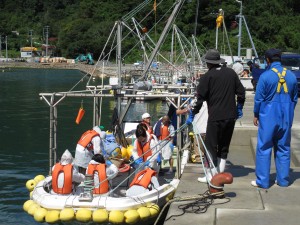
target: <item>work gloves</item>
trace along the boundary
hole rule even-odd
[[[144,167],[149,167],[150,162],[148,160],[144,162]]]
[[[112,165],[112,162],[110,160],[106,160],[106,165],[108,166]]]
[[[134,163],[138,165],[142,163],[143,161],[143,159],[141,158],[139,158],[135,160]]]
[[[189,112],[189,116],[187,120],[186,121],[187,126],[188,125],[192,124],[194,117],[194,115],[192,111],[190,109]]]
[[[237,119],[238,119],[242,118],[243,114],[242,108],[243,110],[243,105],[239,103],[237,105]]]

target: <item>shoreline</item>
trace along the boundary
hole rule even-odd
[[[102,75],[102,71],[100,71],[100,68],[95,68],[95,65],[82,64],[82,63],[71,64],[62,62],[63,63],[42,63],[14,62],[0,62],[0,71],[1,69],[4,73],[4,69],[15,68],[24,68],[45,69],[62,69],[79,70],[84,73],[86,74],[90,74],[94,76],[100,77],[104,76],[105,77],[112,77],[117,76],[116,72],[116,68],[111,67],[107,67],[106,66],[105,71]]]

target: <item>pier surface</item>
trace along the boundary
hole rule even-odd
[[[196,200],[176,202],[171,203],[170,207],[163,225],[247,225],[251,224],[264,225],[270,224],[275,225],[298,225],[300,218],[300,159],[300,108],[298,104],[296,108],[294,122],[292,130],[291,155],[290,186],[285,188],[279,186],[275,183],[276,171],[273,159],[271,166],[271,175],[270,179],[273,184],[268,190],[252,187],[250,182],[256,179],[255,172],[255,151],[257,140],[257,128],[253,124],[253,103],[254,93],[251,91],[247,91],[246,102],[243,111],[244,117],[237,121],[229,152],[229,157],[226,166],[225,172],[230,172],[234,178],[233,183],[224,187],[225,194],[225,198],[221,199],[214,199],[207,207],[207,211],[205,211],[204,202],[196,202]],[[205,193],[208,189],[207,184],[198,182],[197,178],[204,175],[203,169],[201,164],[189,163],[185,168],[178,188],[174,197],[188,197],[199,196]],[[206,203],[211,202],[207,199]]]

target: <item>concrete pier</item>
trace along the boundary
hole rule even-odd
[[[252,187],[250,182],[256,178],[255,173],[255,155],[257,128],[253,124],[253,92],[248,91],[246,103],[243,110],[244,114],[243,118],[237,121],[225,171],[231,173],[234,178],[233,183],[224,187],[225,194],[225,198],[219,199],[207,200],[207,211],[205,211],[204,202],[189,201],[179,202],[175,202],[171,204],[165,220],[164,225],[231,225],[245,225],[254,224],[265,225],[269,224],[276,225],[298,225],[300,218],[300,199],[299,195],[300,187],[300,120],[300,110],[298,105],[296,108],[295,117],[292,132],[292,159],[290,175],[290,186],[285,188],[278,186],[275,182],[276,172],[274,162],[271,165],[271,180],[273,184],[268,190]],[[199,196],[208,190],[207,184],[197,182],[198,176],[204,176],[202,165],[189,163],[185,168],[178,188],[174,197],[180,197]],[[203,212],[199,210],[202,206]]]

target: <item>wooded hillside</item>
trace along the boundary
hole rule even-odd
[[[93,53],[95,60],[99,56],[116,21],[121,20],[127,20],[127,23],[132,25],[131,17],[135,18],[141,25],[151,31],[151,35],[156,41],[166,22],[172,10],[171,7],[176,0],[156,0],[157,11],[153,11],[154,0],[149,1],[135,0],[126,1],[122,0],[104,0],[100,1],[92,0],[0,0],[0,31],[2,46],[2,52],[5,48],[5,35],[8,39],[8,50],[18,52],[20,47],[29,46],[32,37],[33,46],[38,47],[45,43],[45,27],[49,25],[49,44],[57,46],[55,56],[61,56],[73,58],[80,54]],[[261,54],[269,47],[279,48],[286,51],[300,52],[300,5],[298,0],[243,0],[243,12],[258,53]],[[237,56],[237,41],[238,29],[236,17],[240,11],[240,3],[234,0],[186,0],[175,21],[178,28],[189,38],[192,34],[196,34],[196,38],[207,48],[214,48],[216,36],[216,18],[219,9],[223,9],[225,14],[225,22],[233,53]],[[250,46],[245,26],[243,26],[242,47]],[[134,9],[144,2],[145,7],[131,15],[127,15]],[[221,43],[219,48],[222,48],[222,41],[226,42],[221,27],[219,39]],[[128,49],[132,48],[133,43],[129,40],[123,44]],[[140,56],[135,58],[131,56],[130,60],[137,60]],[[154,25],[159,21],[163,25]],[[165,42],[171,42],[168,38]]]

